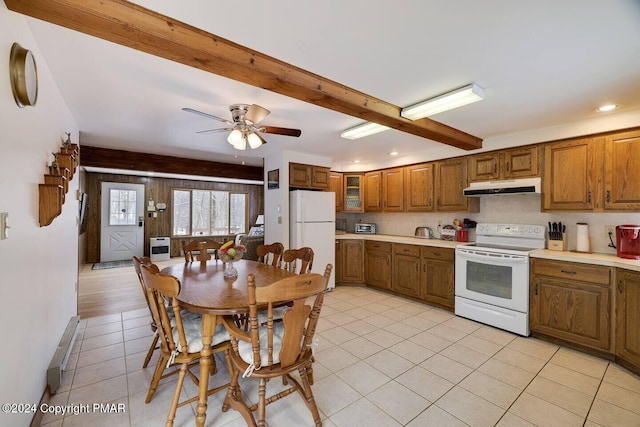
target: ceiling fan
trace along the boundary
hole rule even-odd
[[[229,107],[232,117],[232,121],[193,109],[189,108],[182,108],[182,110],[226,123],[229,127],[199,131],[196,133],[205,133],[226,131],[230,131],[227,140],[235,149],[241,150],[245,150],[248,142],[250,148],[255,149],[266,143],[266,142],[258,133],[267,133],[298,137],[301,135],[302,130],[270,126],[258,126],[258,123],[262,121],[270,112],[270,111],[256,104],[234,104]]]

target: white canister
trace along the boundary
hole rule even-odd
[[[576,252],[590,252],[589,232],[588,223],[577,223],[577,229],[576,236],[577,240],[576,245]]]

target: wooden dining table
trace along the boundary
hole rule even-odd
[[[202,315],[202,339],[203,347],[200,360],[200,373],[207,373],[212,362],[211,343],[219,315],[226,315],[248,313],[247,279],[249,274],[254,274],[256,287],[266,286],[284,278],[294,275],[286,270],[250,260],[240,260],[233,263],[239,274],[232,278],[224,278],[224,263],[213,259],[207,262],[196,261],[171,265],[162,269],[161,273],[176,277],[181,283],[180,293],[177,298],[182,308]],[[203,427],[206,419],[207,403],[208,375],[200,375],[199,386],[198,403],[196,410],[196,426]]]

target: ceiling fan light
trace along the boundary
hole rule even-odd
[[[419,103],[402,109],[401,116],[411,120],[415,120],[430,116],[482,100],[484,97],[484,90],[475,84],[471,84],[464,87],[424,101]]]
[[[250,132],[247,137],[249,145],[251,149],[255,149],[259,147],[263,144],[263,142],[259,135],[253,132]]]
[[[235,147],[242,142],[242,138],[243,136],[241,131],[237,129],[235,129],[228,135],[227,140],[231,145]]]

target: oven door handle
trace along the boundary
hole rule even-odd
[[[507,263],[511,264],[518,263],[528,263],[530,257],[523,255],[501,254],[499,253],[476,250],[468,251],[470,250],[458,250],[457,253],[463,260],[473,260],[483,262],[494,261],[502,263]]]

